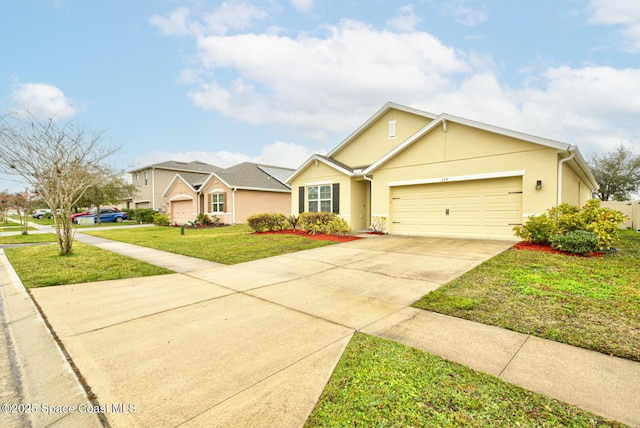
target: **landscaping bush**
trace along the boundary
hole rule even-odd
[[[597,236],[591,232],[583,230],[577,230],[562,234],[555,234],[550,240],[552,248],[576,254],[583,254],[593,252],[599,250],[599,242]]]
[[[334,213],[328,212],[312,212],[314,213],[305,212],[300,214],[299,219],[300,229],[308,232],[314,235],[319,233],[332,234],[336,233],[340,234],[344,234],[350,231],[351,229],[343,219]]]
[[[153,218],[157,212],[155,210],[148,208],[141,208],[134,210],[132,219],[140,223],[153,223]]]
[[[168,216],[163,214],[158,213],[153,216],[153,224],[157,226],[169,226],[170,224],[169,218]]]
[[[247,220],[248,225],[256,232],[277,231],[285,229],[287,220],[283,214],[275,213],[263,213],[261,214],[255,214],[248,217]]]
[[[621,212],[600,206],[600,200],[590,199],[581,210],[569,204],[563,204],[551,209],[547,213],[536,216],[530,216],[525,225],[513,227],[516,236],[526,241],[543,244],[550,244],[552,236],[557,243],[557,235],[566,235],[575,231],[583,231],[592,232],[598,240],[598,250],[603,251],[609,250],[612,243],[619,239],[619,224],[625,221],[625,217]]]
[[[516,236],[528,242],[532,242],[542,244],[548,244],[551,237],[555,232],[554,227],[552,222],[547,214],[535,215],[529,217],[526,223],[522,226],[517,226],[513,229]]]

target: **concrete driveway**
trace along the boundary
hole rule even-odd
[[[108,409],[106,416],[111,426],[208,426],[297,427],[304,424],[353,333],[403,309],[425,294],[511,246],[512,242],[381,236],[232,266],[221,266],[180,274],[34,289],[33,295],[101,405]]]

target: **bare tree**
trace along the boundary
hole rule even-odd
[[[52,211],[58,247],[60,255],[72,254],[73,248],[73,230],[71,216],[71,209],[90,187],[99,183],[102,177],[112,169],[105,163],[107,158],[119,150],[119,147],[105,143],[105,133],[88,131],[77,127],[71,122],[59,124],[52,118],[46,121],[39,121],[30,114],[26,120],[15,115],[10,115],[0,118],[0,141],[3,148],[0,152],[0,171],[7,174],[20,176],[36,190]]]
[[[604,201],[611,199],[621,201],[630,199],[632,194],[636,193],[640,188],[640,156],[634,155],[631,149],[621,144],[616,149],[603,155],[595,155],[590,159],[589,166],[600,187],[593,195]]]

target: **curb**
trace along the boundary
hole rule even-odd
[[[84,388],[80,383],[69,362],[55,340],[40,313],[1,248],[0,251],[0,299],[13,349],[11,356],[19,374],[18,382],[21,386],[22,398],[21,403],[13,403],[15,410],[20,412],[15,419],[26,417],[32,427],[45,427],[61,424],[65,426],[93,427],[101,427],[105,426],[97,414],[92,412],[95,406],[88,398]],[[2,418],[11,418],[12,414],[3,413]]]

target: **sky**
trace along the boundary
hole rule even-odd
[[[624,144],[640,154],[640,1],[621,0],[410,0],[227,0],[11,0],[0,7],[0,114],[27,110],[43,121],[52,116],[97,131],[106,131],[109,139],[123,146],[111,162],[126,170],[168,160],[198,160],[224,167],[247,161],[297,168],[313,153],[327,153],[389,101],[437,114],[446,113],[576,145],[586,159]],[[22,186],[0,175],[0,188],[13,190]]]

